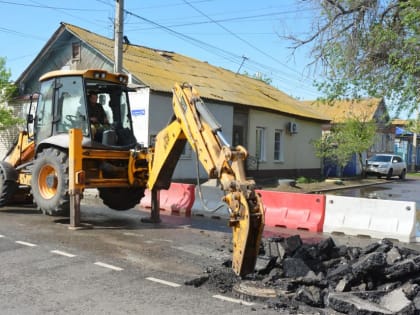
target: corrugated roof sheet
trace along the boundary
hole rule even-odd
[[[382,100],[383,99],[377,98],[368,98],[370,99],[356,100],[345,100],[335,101],[332,105],[319,101],[306,101],[303,103],[315,110],[328,116],[332,123],[339,123],[343,122],[347,119],[352,118],[360,118],[369,121],[373,120],[376,111]]]
[[[392,120],[391,124],[394,125],[401,126],[405,126],[408,122],[407,120],[403,119],[395,119],[393,120]]]
[[[316,111],[275,88],[263,82],[244,75],[239,75],[227,70],[211,65],[207,63],[172,52],[158,50],[129,44],[124,46],[123,61],[123,68],[155,91],[171,92],[175,82],[181,83],[188,82],[196,86],[203,98],[262,108],[306,118],[325,121],[329,119],[323,113]],[[114,52],[114,42],[110,39],[69,24],[61,23],[67,30],[111,60],[113,60]]]

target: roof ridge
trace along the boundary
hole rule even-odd
[[[238,74],[230,70],[176,52],[128,43],[124,45],[123,70],[132,74],[133,78],[145,84],[155,91],[170,93],[175,82],[188,82],[198,87],[202,97],[220,102],[232,103],[261,109],[270,110],[307,119],[312,119],[325,121],[330,120],[323,114],[309,109],[300,101],[264,82],[243,74]],[[112,39],[69,23],[62,22],[62,26],[74,36],[78,38],[101,54],[112,63],[114,51]]]

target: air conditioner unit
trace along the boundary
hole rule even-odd
[[[287,126],[287,129],[290,134],[297,134],[298,132],[297,123],[293,122],[289,122]]]

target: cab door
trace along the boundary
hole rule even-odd
[[[53,121],[53,116],[54,90],[55,81],[56,80],[52,79],[47,81],[42,82],[35,115],[34,128],[34,135],[35,143],[38,143],[44,139],[48,138],[52,135]]]

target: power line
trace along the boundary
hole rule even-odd
[[[184,4],[174,3],[170,3],[162,4],[162,3],[158,5],[147,6],[149,7],[144,7],[140,8],[141,10],[165,8],[179,6],[183,5]],[[192,1],[195,3],[212,2],[215,0],[199,0],[197,1]],[[138,8],[133,8],[133,10],[136,10]]]
[[[35,39],[41,40],[45,42],[46,39],[41,37],[35,36],[34,35],[20,32],[11,29],[5,28],[0,26],[0,32],[9,33],[15,35],[19,35],[17,36],[23,37]]]
[[[295,72],[296,70],[288,66],[264,51],[254,45],[248,41],[244,39],[224,26],[218,22],[214,20],[208,15],[191,4],[186,0],[183,0],[183,2],[204,16],[224,30],[233,36],[237,39],[246,44],[250,47],[254,49],[266,57],[280,64],[286,68],[290,70]]]
[[[255,15],[241,16],[232,17],[216,19],[205,21],[189,22],[185,23],[168,25],[168,27],[178,27],[196,25],[215,23],[225,22],[242,21],[247,22],[251,20],[255,21],[257,19],[261,19],[261,21],[267,21],[266,17],[272,17],[286,15],[294,13],[301,13],[305,11],[314,11],[314,9],[299,9],[301,10],[287,11],[282,11]],[[178,17],[176,20],[180,20]]]
[[[295,69],[288,67],[282,62],[266,53],[251,43],[247,41],[237,34],[234,33],[219,23],[227,21],[239,21],[242,19],[247,20],[272,16],[279,14],[286,14],[297,12],[292,10],[287,11],[250,15],[239,17],[233,17],[225,19],[213,19],[205,13],[198,10],[200,14],[206,17],[208,21],[197,22],[197,24],[212,23],[217,25],[236,38],[242,41],[268,58],[282,65],[285,69],[289,69],[292,73],[287,73],[274,67],[265,65],[249,59],[243,67],[249,70],[251,69],[256,72],[260,72],[262,68],[270,72],[270,76],[280,79],[282,84],[285,85],[295,82],[300,85],[305,84],[302,81],[302,74],[298,73]],[[128,10],[124,10],[126,15],[134,17],[148,24],[165,31],[174,36],[192,44],[210,53],[229,61],[238,67],[242,61],[242,56],[211,44],[202,40],[197,39],[184,33],[178,32],[172,28],[176,26],[166,26],[143,17]],[[0,3],[23,6],[60,11],[68,15],[75,17],[67,11],[78,11],[91,12],[96,11],[101,12],[108,11],[103,9],[97,9],[93,10],[89,9],[60,7],[44,5],[32,0],[33,4],[25,4],[12,1],[6,1],[0,0]],[[24,37],[30,37],[45,40],[27,34],[0,27],[0,32],[10,33],[16,35]],[[113,8],[113,1],[96,0],[96,1]],[[209,2],[207,1],[184,1],[184,6],[186,2],[189,6],[193,3]],[[75,18],[81,19],[80,15]],[[92,23],[91,19],[88,23]],[[312,87],[307,89],[314,89]]]
[[[176,37],[181,38],[201,48],[211,48],[215,51],[217,55],[222,56],[226,59],[235,63],[236,64],[240,64],[239,60],[243,57],[235,54],[205,42],[201,41],[179,32],[175,31],[172,29],[159,23],[153,21],[138,15],[125,9],[126,13],[135,17],[141,20],[151,24],[168,32],[176,36]],[[296,70],[285,65],[278,60],[271,56],[256,48],[258,50],[276,61],[295,73],[300,75]],[[278,72],[282,72],[279,69],[271,68],[272,71]],[[98,1],[103,3],[103,0],[96,0]],[[291,74],[283,73],[288,76]],[[262,63],[258,65],[263,66]],[[251,44],[254,48],[256,47]],[[266,68],[268,67],[264,66]]]
[[[124,10],[127,14],[142,20],[158,27],[168,32],[177,37],[185,40],[193,44],[202,48],[211,48],[214,52],[220,56],[224,56],[227,59],[234,62],[238,62],[241,57],[225,50],[205,42],[191,37],[189,36],[173,30],[165,26],[153,21],[126,10]],[[233,56],[236,59],[232,59]]]
[[[270,74],[280,79],[284,82],[289,82],[293,80],[300,85],[306,85],[302,80],[302,74],[290,67],[281,62],[277,59],[261,51],[261,49],[257,48],[253,45],[245,41],[246,43],[251,45],[253,48],[267,56],[283,66],[293,72],[293,74],[282,71],[273,67],[270,67],[257,62],[251,60],[250,62],[258,66],[260,68],[255,68],[248,64],[247,68],[259,72],[261,68],[265,69],[273,73]],[[220,52],[221,49],[217,47],[213,46],[208,43],[204,43],[184,34],[175,31],[169,27],[145,18],[127,11],[127,13],[137,17],[138,18],[151,24],[156,27],[160,28],[172,33],[176,33],[178,37],[185,39],[187,38],[192,44],[196,44],[196,42],[201,42],[200,48],[207,47],[217,48]],[[224,54],[223,58],[228,59],[236,64],[240,64],[238,60],[242,57],[233,53],[223,50]],[[209,22],[219,24],[213,20],[205,14],[203,13],[207,18],[212,21]],[[298,78],[291,79],[291,76],[295,76],[297,75],[300,77]],[[278,76],[278,73],[283,73],[285,77]],[[236,38],[238,36],[228,30],[228,32],[233,34]],[[226,52],[230,56],[226,58]],[[313,89],[312,84],[308,88]],[[216,54],[220,56],[219,52]],[[231,58],[232,55],[234,59]]]
[[[39,4],[18,3],[17,2],[7,1],[6,1],[0,0],[0,3],[12,5],[28,7],[42,8],[53,9],[65,10],[72,11],[95,11],[99,12],[102,11],[106,11],[104,10],[97,10],[76,8],[62,7],[57,7]]]

